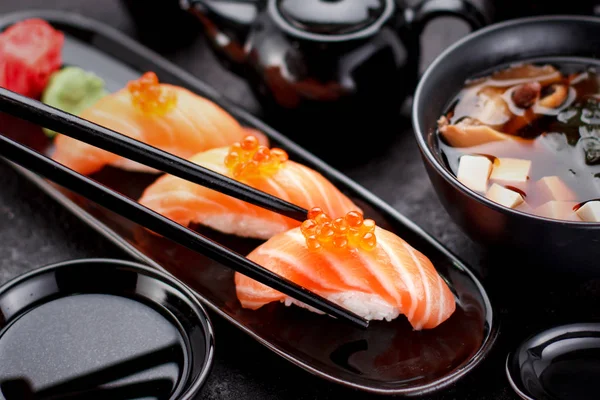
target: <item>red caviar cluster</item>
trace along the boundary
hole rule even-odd
[[[175,106],[177,100],[176,93],[172,90],[162,87],[159,83],[157,75],[153,72],[145,72],[139,79],[129,82],[127,86],[132,99],[133,104],[145,113],[161,115],[165,113]]]
[[[341,249],[351,247],[357,247],[367,250],[371,250],[375,248],[377,244],[375,233],[376,223],[371,219],[364,219],[362,213],[355,211],[348,212],[345,216],[332,220],[321,208],[315,207],[310,210],[308,214],[308,219],[302,223],[301,230],[306,240],[307,246],[311,249],[315,250],[326,246]]]
[[[258,140],[255,136],[249,135],[244,138],[241,142],[237,142],[232,145],[225,159],[225,166],[231,170],[234,178],[240,178],[265,175],[276,171],[284,162],[288,160],[288,155],[284,150],[277,148],[270,149],[266,146],[260,145]]]

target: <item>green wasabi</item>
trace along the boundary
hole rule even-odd
[[[85,109],[96,103],[99,99],[108,94],[106,90],[104,81],[99,77],[93,73],[84,70],[78,67],[69,66],[53,73],[41,97],[42,102],[51,106],[72,114],[78,115]],[[44,128],[45,134],[49,137],[53,137],[58,133],[50,129]]]

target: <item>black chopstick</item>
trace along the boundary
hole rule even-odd
[[[307,210],[303,208],[251,187],[228,177],[122,134],[42,103],[4,88],[0,88],[0,111],[53,130],[94,146],[156,169],[195,183],[302,222],[307,218]]]
[[[228,267],[331,316],[350,322],[362,328],[368,328],[368,321],[328,300],[266,269],[243,256],[196,232],[173,221],[129,198],[85,176],[74,171],[44,155],[0,134],[0,156],[44,177],[134,222],[194,251],[201,253]]]

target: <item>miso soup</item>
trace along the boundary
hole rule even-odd
[[[467,81],[446,112],[438,121],[438,143],[448,166],[463,184],[502,206],[553,219],[592,222],[600,222],[600,131],[600,79],[597,67],[580,63],[546,64],[523,63],[508,66]]]

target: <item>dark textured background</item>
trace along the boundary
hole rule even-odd
[[[546,279],[544,274],[537,275],[534,283],[527,271],[529,266],[516,263],[518,272],[508,270],[507,258],[498,259],[465,237],[451,221],[437,199],[423,168],[407,117],[403,117],[404,131],[382,155],[364,165],[342,170],[420,225],[476,269],[480,273],[500,315],[502,324],[500,340],[491,356],[476,370],[452,388],[431,399],[450,400],[516,399],[508,385],[503,371],[506,353],[529,334],[553,324],[598,318],[598,282],[568,283]],[[124,254],[54,202],[4,164],[0,162],[0,283],[41,265],[81,257],[103,257],[126,258]],[[314,377],[276,356],[215,316],[213,320],[217,339],[216,357],[213,372],[198,399],[265,399],[333,399],[342,396],[352,399],[364,399],[377,397],[348,390]],[[197,37],[187,48],[165,53],[167,58],[202,78],[234,101],[255,113],[261,113],[246,84],[221,68],[201,37]],[[44,7],[74,11],[110,24],[136,38],[133,22],[118,0],[56,0],[50,3],[43,0],[1,0],[0,13]],[[465,24],[449,18],[444,18],[431,23],[423,37],[423,68],[444,48],[467,33]]]

